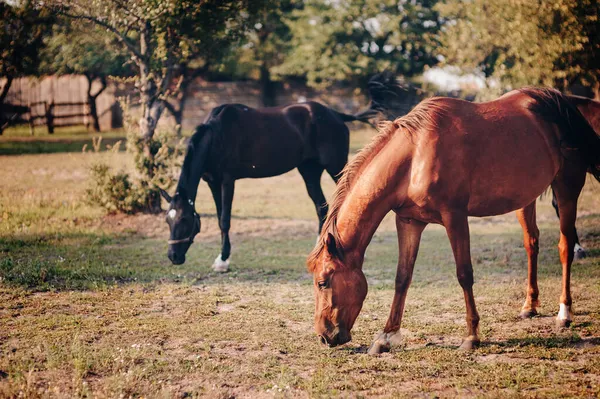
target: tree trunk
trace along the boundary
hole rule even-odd
[[[175,131],[176,129],[176,134],[177,138],[181,138],[182,134],[182,124],[183,112],[182,108],[183,104],[181,104],[181,99],[180,102],[180,106],[179,110],[174,113],[173,116],[175,120],[176,124]]]
[[[599,101],[600,101],[600,75],[592,87],[592,91],[594,96],[594,100]]]
[[[188,94],[189,88],[195,76],[193,73],[190,77],[185,77],[180,86],[178,97],[178,106],[177,111],[173,114],[176,124],[176,134],[179,139],[182,134],[182,127],[183,115],[186,103],[189,93]]]
[[[270,76],[270,72],[264,60],[260,68],[260,75],[261,97],[262,105],[266,107],[276,106],[276,96],[275,85]]]
[[[2,87],[0,91],[0,135],[4,134],[3,133],[4,128],[8,125],[7,121],[4,120],[4,112],[3,108],[4,101],[9,91],[12,84],[14,78],[11,76],[7,76],[6,81]]]
[[[104,77],[100,77],[100,81],[102,85],[98,92],[95,94],[91,94],[93,81],[97,78],[96,76],[85,74],[88,81],[88,85],[87,96],[90,113],[91,119],[92,117],[94,131],[99,132],[101,131],[99,123],[99,117],[97,111],[97,99],[100,94],[106,89],[107,85],[106,78]]]

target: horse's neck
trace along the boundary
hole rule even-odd
[[[190,200],[195,202],[199,184],[203,174],[205,173],[207,164],[210,143],[210,139],[207,134],[206,136],[199,139],[193,146],[189,146],[185,156],[176,192],[185,192]]]
[[[356,259],[351,261],[361,264],[367,247],[381,222],[386,215],[392,208],[388,199],[387,190],[377,190],[372,186],[361,182],[357,182],[348,194],[339,211],[336,224],[339,236],[345,253]]]

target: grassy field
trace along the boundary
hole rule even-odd
[[[209,266],[219,251],[219,233],[209,189],[202,183],[196,206],[202,217],[202,229],[183,266],[172,266],[166,257],[168,228],[162,216],[110,216],[84,202],[90,164],[103,160],[116,168],[131,169],[131,161],[124,152],[83,153],[66,145],[57,153],[1,157],[0,198],[0,397],[312,397],[565,397],[600,396],[600,185],[589,181],[584,190],[578,223],[582,242],[591,256],[574,264],[572,278],[575,319],[569,330],[555,331],[554,324],[560,290],[560,269],[557,252],[558,224],[547,197],[538,206],[541,235],[540,278],[541,299],[540,316],[528,321],[517,318],[525,294],[526,262],[519,225],[513,215],[471,220],[472,249],[476,281],[475,292],[481,319],[482,347],[470,353],[455,350],[466,330],[463,296],[455,277],[452,254],[443,229],[432,225],[426,229],[408,298],[402,332],[405,346],[374,358],[365,354],[374,334],[384,326],[393,293],[397,248],[393,218],[386,218],[369,247],[364,269],[369,281],[369,294],[353,331],[353,342],[339,348],[327,349],[319,345],[313,331],[312,277],[306,273],[304,261],[315,242],[316,215],[297,171],[271,179],[239,181],[236,187],[232,224],[232,272],[216,275]],[[369,130],[354,132],[352,147],[357,149],[372,136]],[[16,141],[8,135],[0,139],[0,152]],[[325,195],[330,196],[335,185],[324,176]]]
[[[123,141],[122,149],[124,149],[125,132],[120,130],[98,133],[90,131],[85,126],[57,127],[54,134],[48,134],[45,128],[37,128],[34,135],[31,135],[28,127],[22,126],[7,128],[0,137],[0,155],[38,154],[45,153],[80,152],[85,148],[88,151],[94,151],[94,139],[102,137],[97,150],[106,150],[107,146],[114,146],[118,141]]]

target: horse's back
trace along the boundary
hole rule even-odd
[[[438,112],[413,137],[417,145],[413,155],[412,177],[413,189],[422,204],[432,201],[438,206],[459,207],[467,205],[469,214],[475,216],[483,216],[506,213],[525,206],[531,202],[548,187],[561,164],[559,145],[556,139],[556,129],[532,113],[527,106],[532,100],[521,93],[512,93],[495,101],[477,104],[455,99],[441,98],[432,100]]]
[[[267,177],[282,174],[298,166],[307,159],[313,158],[321,160],[320,146],[325,142],[332,142],[326,136],[339,134],[340,128],[347,138],[347,128],[341,121],[336,125],[326,111],[327,107],[315,102],[273,107],[254,108],[239,104],[226,104],[217,108],[211,112],[213,124],[218,127],[225,159],[224,166],[238,178],[249,177]],[[347,143],[340,153],[345,151],[347,157]]]

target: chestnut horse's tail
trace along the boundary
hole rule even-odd
[[[593,128],[575,105],[570,101],[568,97],[556,90],[547,88],[525,88],[520,90],[522,93],[526,94],[536,101],[530,105],[530,110],[539,115],[546,120],[557,125],[562,133],[561,146],[578,150],[582,153],[589,165],[589,172],[600,182],[600,138]]]

